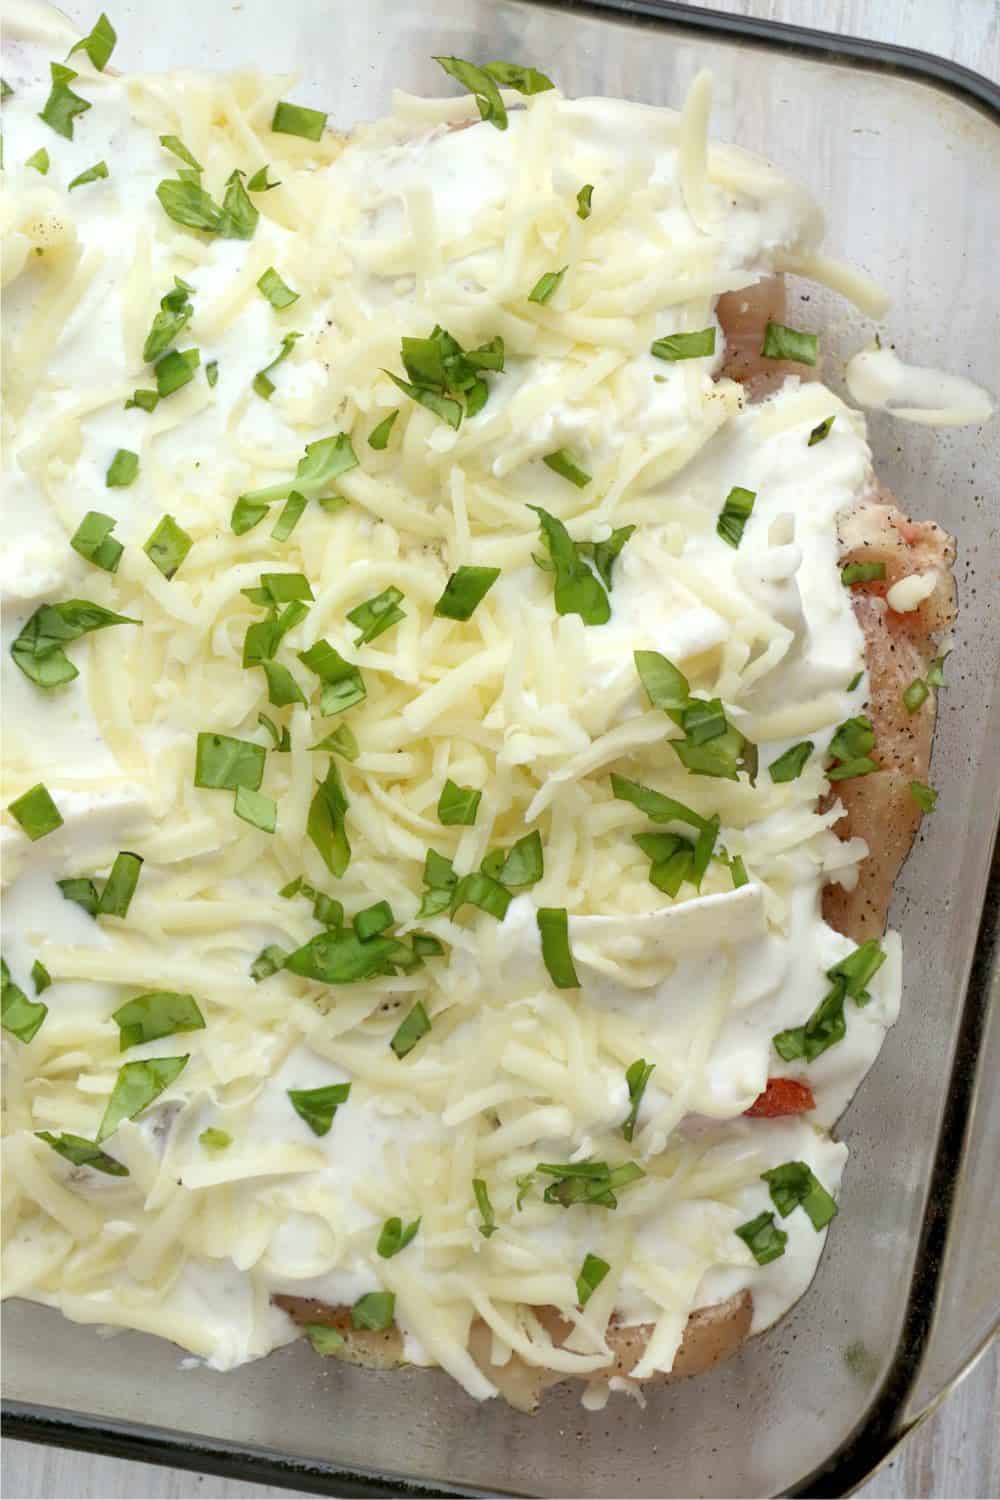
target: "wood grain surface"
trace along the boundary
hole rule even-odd
[[[898,1500],[915,1496],[925,1500],[998,1500],[1000,1489],[1000,1345],[996,1344],[929,1418],[908,1437],[891,1461],[857,1493],[864,1500]],[[896,43],[947,56],[993,79],[1000,80],[1000,0],[701,0],[703,9],[785,22]],[[297,1492],[18,1442],[6,1442],[3,1448],[0,1487],[6,1500],[195,1500],[277,1500]]]

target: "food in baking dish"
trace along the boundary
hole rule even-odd
[[[534,68],[439,59],[469,94],[440,100],[397,96],[391,116],[343,138],[259,75],[120,77],[108,69],[113,30],[104,18],[66,62],[34,44],[15,47],[5,106],[5,775],[6,1288],[83,1321],[159,1333],[222,1369],[265,1354],[306,1328],[318,1352],[369,1365],[439,1365],[479,1400],[498,1393],[529,1410],[549,1383],[584,1380],[587,1400],[708,1367],[782,1314],[809,1285],[835,1208],[847,1148],[831,1133],[900,1004],[900,939],[883,931],[894,877],[935,794],[927,782],[935,699],[954,610],[951,538],[904,515],[876,483],[862,416],[819,380],[822,338],[786,300],[785,273],[816,278],[880,316],[879,289],[819,253],[820,216],[804,193],[747,151],[707,143],[709,79],[697,77],[680,112],[603,99],[568,101]],[[875,347],[852,370],[875,401],[899,405],[916,377]],[[968,384],[941,382],[913,404],[939,421],[987,414]]]

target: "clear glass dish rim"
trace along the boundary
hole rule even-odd
[[[890,1371],[864,1420],[823,1464],[784,1494],[817,1497],[849,1495],[885,1464],[903,1439],[927,1418],[974,1366],[1000,1331],[1000,1318],[948,1380],[914,1414],[904,1417],[906,1398],[914,1383],[930,1337],[951,1213],[977,1081],[976,1064],[989,1010],[991,983],[1000,962],[1000,847],[997,843],[986,889],[972,968],[957,1035],[948,1102],[939,1137],[929,1195],[937,1208],[923,1226],[903,1327]],[[193,1436],[170,1429],[7,1399],[0,1406],[4,1436],[306,1492],[347,1496],[482,1496],[518,1493],[454,1486],[442,1478],[428,1484],[378,1472],[292,1458],[276,1450]],[[835,64],[839,58],[873,72],[891,72],[954,95],[1000,125],[1000,84],[947,58],[900,45],[842,35],[786,23],[709,11],[675,0],[527,0],[541,8],[639,20],[673,30],[759,44],[782,52]]]

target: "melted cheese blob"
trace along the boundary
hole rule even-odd
[[[783,264],[818,264],[814,206],[761,160],[705,141],[706,83],[700,79],[684,113],[544,92],[513,113],[506,133],[476,123],[471,100],[397,100],[392,118],[316,144],[269,132],[276,86],[253,75],[119,79],[82,70],[76,88],[93,103],[66,141],[37,118],[48,88],[48,51],[19,45],[5,115],[5,643],[41,604],[82,597],[142,620],[72,644],[78,679],[44,694],[3,654],[10,795],[44,780],[64,817],[61,829],[33,845],[5,819],[5,958],[25,992],[36,958],[52,975],[46,1020],[30,1044],[8,1037],[8,1290],[61,1308],[70,1318],[161,1333],[221,1369],[267,1353],[296,1331],[269,1299],[278,1290],[344,1303],[391,1289],[409,1360],[443,1365],[478,1399],[495,1389],[464,1352],[472,1318],[487,1320],[497,1344],[572,1375],[601,1372],[609,1317],[655,1326],[640,1375],[669,1369],[691,1309],[750,1288],[756,1330],[776,1319],[809,1284],[825,1239],[800,1208],[781,1220],[785,1254],[760,1267],[735,1229],[774,1207],[761,1172],[799,1160],[836,1196],[847,1149],[829,1134],[899,1008],[900,951],[892,934],[865,1008],[846,1003],[846,1036],[812,1063],[781,1063],[770,1039],[813,1013],[851,944],[821,920],[821,885],[853,879],[866,846],[834,836],[837,806],[818,812],[830,737],[866,700],[863,641],[838,574],[836,517],[872,485],[863,421],[825,387],[792,381],[756,408],[718,371],[723,349],[714,300]],[[354,912],[386,899],[400,927],[434,934],[445,953],[408,972],[347,986],[249,972],[261,948],[296,949],[319,930],[307,899],[278,894],[298,874]],[[689,775],[669,746],[676,726],[649,704],[634,667],[636,649],[661,652],[760,749],[757,783]],[[482,409],[455,429],[396,388],[402,338],[427,336],[438,323],[469,349],[501,336],[506,356]],[[611,794],[612,771],[721,819],[715,860],[671,899],[653,885],[634,835],[663,829]],[[418,918],[428,849],[466,873],[534,828],[542,836],[544,876],[497,920],[476,908]],[[251,195],[261,218],[248,241],[195,233],[165,217],[155,188],[178,167],[158,138],[181,137],[217,198],[232,171],[269,168],[279,187]],[[551,511],[582,544],[635,528],[613,566],[607,624],[556,613],[532,505]],[[272,745],[262,713],[287,730],[287,749],[269,751],[263,791],[278,804],[273,836],[235,818],[230,794],[193,787],[195,735],[204,730]],[[73,1166],[36,1137],[40,1130],[94,1137],[122,1063],[181,1054],[189,1062],[159,1099],[103,1142],[127,1178]],[[305,574],[314,598],[277,653],[302,690],[292,705],[269,704],[264,673],[241,662],[261,572]],[[248,490],[292,483],[306,444],[348,433],[359,462],[309,502],[286,540],[271,535],[281,505],[245,535],[231,531],[233,501]],[[176,346],[200,351],[196,378],[148,412],[125,401],[156,382],[142,343],[175,276],[188,284],[193,313]],[[317,744],[346,721],[359,747],[340,767],[352,861],[335,881],[306,833],[309,809],[328,762]],[[643,1168],[614,1208],[546,1204],[537,1164],[594,1158]],[[120,1051],[114,1009],[155,989],[195,995],[206,1026]],[[146,860],[127,918],[91,918],[55,885],[67,876],[104,877],[119,848]],[[325,718],[300,652],[323,638],[362,671],[368,695],[342,719]],[[467,623],[433,615],[448,575],[462,565],[499,567],[502,576]],[[579,989],[556,989],[542,960],[539,907],[566,907]],[[817,1107],[808,1117],[764,1121],[743,1114],[775,1073],[809,1081]],[[86,511],[112,512],[124,551],[117,573],[103,573],[68,545]],[[363,644],[345,615],[390,586],[402,591],[402,621]],[[192,536],[191,553],[168,581],[143,548],[165,512]],[[292,1109],[288,1091],[351,1085],[323,1135]],[[649,353],[656,337],[715,328],[715,355],[671,363]],[[446,779],[483,792],[474,825],[443,826],[435,811]],[[757,496],[738,549],[726,545],[715,524],[734,486]],[[376,1254],[380,1225],[392,1215],[421,1222],[413,1244],[391,1261]],[[655,1065],[628,1143],[626,1069],[639,1057]],[[418,1000],[432,1028],[402,1060],[389,1042]],[[530,1308],[555,1304],[576,1326],[565,1348],[554,1349]],[[801,777],[775,783],[767,767],[806,737],[814,746]],[[581,1314],[575,1279],[588,1252],[612,1268]],[[135,483],[109,490],[105,473],[120,447],[140,457]],[[298,298],[276,310],[257,287],[272,266]],[[591,478],[579,489],[543,462],[560,448]],[[485,1236],[472,1187],[487,1182],[498,1231]],[[295,332],[266,400],[253,382]],[[528,297],[541,276],[568,267],[549,301]],[[110,176],[68,192],[71,179],[102,158]],[[385,448],[366,439],[390,411],[399,412]],[[44,145],[52,161],[44,180],[25,162]],[[581,220],[576,195],[589,182],[594,209]]]

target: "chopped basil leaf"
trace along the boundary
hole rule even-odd
[[[281,342],[281,347],[277,355],[264,367],[255,374],[252,383],[252,388],[254,392],[265,400],[269,400],[276,387],[269,377],[269,372],[275,368],[287,358],[298,339],[302,336],[299,332],[293,331],[285,335]]]
[[[542,878],[544,871],[543,853],[540,835],[536,830],[518,840],[507,853],[500,868],[497,878],[506,887],[515,889],[534,885]]]
[[[463,566],[450,576],[443,593],[436,603],[434,610],[435,616],[462,621],[467,621],[500,576],[500,568]]]
[[[310,108],[293,104],[286,101],[279,101],[276,105],[271,124],[271,130],[276,133],[293,135],[315,142],[321,141],[327,119],[327,114]]]
[[[682,725],[687,739],[692,745],[699,746],[726,733],[727,723],[721,702],[718,698],[705,700],[693,697],[682,713]]]
[[[374,427],[368,438],[369,447],[377,451],[383,451],[387,446],[389,437],[399,413],[399,408],[395,408]]]
[[[347,619],[359,628],[360,633],[355,639],[355,647],[370,643],[405,617],[405,612],[397,607],[404,596],[400,590],[390,586],[380,594],[366,601],[347,612]]]
[[[625,1075],[629,1093],[630,1109],[622,1125],[622,1133],[626,1141],[632,1141],[642,1099],[655,1065],[640,1058],[630,1065]]]
[[[784,1253],[788,1237],[787,1233],[776,1226],[773,1212],[763,1212],[755,1218],[740,1226],[734,1231],[747,1245],[759,1265],[764,1265],[781,1257]]]
[[[535,1170],[539,1173],[556,1178],[543,1192],[543,1202],[550,1204],[558,1204],[566,1208],[576,1203],[581,1203],[613,1209],[617,1207],[616,1191],[646,1175],[636,1162],[627,1162],[613,1169],[600,1160],[574,1163],[539,1163]]]
[[[307,503],[306,496],[294,491],[289,496],[271,532],[272,537],[278,541],[286,541],[291,534],[305,510]]]
[[[197,172],[204,170],[201,165],[176,134],[166,134],[159,137],[160,144],[180,159],[190,168]]]
[[[351,1311],[352,1326],[358,1330],[365,1329],[378,1332],[385,1331],[393,1324],[395,1308],[395,1293],[383,1292],[368,1292],[354,1304]]]
[[[92,1141],[71,1133],[64,1132],[57,1135],[47,1131],[36,1131],[35,1136],[44,1141],[66,1160],[78,1167],[88,1167],[108,1175],[121,1177],[130,1175],[127,1167],[104,1152]]]
[[[106,162],[102,160],[79,174],[68,184],[67,191],[71,191],[77,187],[91,182],[109,177],[109,171]]]
[[[96,566],[112,574],[117,570],[124,547],[109,534],[117,523],[115,519],[103,513],[88,510],[70,541],[71,547]]]
[[[540,529],[555,575],[554,601],[558,615],[579,614],[586,625],[599,625],[606,623],[611,617],[610,603],[604,587],[583,559],[579,547],[571,538],[562,522],[538,506],[530,506],[538,516]]]
[[[155,409],[160,399],[158,392],[150,389],[136,389],[131,398],[127,399],[123,406],[125,410],[136,408],[151,412]]]
[[[48,1008],[44,1003],[30,1001],[22,989],[12,981],[6,961],[0,958],[0,1025],[23,1043],[29,1043],[39,1030],[48,1012]]]
[[[829,754],[832,760],[839,763],[827,768],[826,773],[828,779],[832,781],[844,780],[878,770],[879,766],[869,753],[875,747],[875,737],[870,719],[863,715],[850,718],[840,725],[834,735],[829,748]]]
[[[397,387],[412,399],[425,407],[457,430],[462,422],[463,408],[459,401],[446,397],[435,391],[403,380],[389,371],[384,371]]]
[[[392,1258],[406,1247],[415,1238],[421,1223],[420,1216],[404,1228],[401,1217],[389,1217],[383,1225],[376,1244],[377,1254],[382,1258]]]
[[[480,1215],[479,1232],[485,1238],[490,1238],[498,1229],[492,1204],[490,1200],[486,1182],[480,1178],[474,1178],[472,1184],[475,1199]]]
[[[345,819],[348,803],[335,762],[331,757],[325,779],[318,784],[310,805],[306,828],[307,834],[329,870],[337,878],[343,876],[350,862],[351,850],[346,830]]]
[[[286,961],[291,954],[274,944],[265,947],[251,965],[250,974],[255,983],[259,983],[285,967]]]
[[[72,877],[56,881],[64,898],[78,904],[92,917],[96,917],[99,904],[99,894],[94,881],[86,877]]]
[[[48,151],[43,147],[32,154],[25,162],[25,166],[35,169],[42,175],[46,175],[50,168],[50,160]]]
[[[43,783],[39,783],[8,804],[8,810],[31,841],[37,841],[60,827],[64,821],[51,795]]]
[[[274,834],[277,824],[277,805],[273,798],[255,790],[241,786],[236,789],[234,800],[234,811],[235,815],[265,833]]]
[[[655,822],[680,821],[700,831],[710,826],[709,821],[679,801],[613,773],[611,777],[612,792],[615,798],[631,803]]]
[[[363,942],[379,936],[395,923],[395,918],[390,904],[383,900],[355,914],[352,924],[358,939]]]
[[[869,939],[858,947],[849,955],[830,968],[826,973],[831,980],[843,982],[846,994],[860,1006],[866,1004],[870,998],[866,986],[885,962],[887,956],[875,939]]]
[[[501,130],[506,130],[508,122],[507,112],[495,80],[487,69],[453,56],[435,56],[434,60],[469,93],[473,95],[482,120]]]
[[[253,235],[259,220],[259,212],[250,199],[243,184],[243,173],[235,169],[227,180],[226,190],[223,201],[219,232],[222,237],[249,240]]]
[[[126,851],[120,851],[116,856],[98,903],[97,915],[109,915],[125,919],[137,886],[143,862],[142,856]]]
[[[769,321],[766,327],[764,341],[760,352],[764,358],[787,360],[814,366],[817,362],[819,340],[817,335],[797,331],[779,323]]]
[[[543,960],[550,977],[557,988],[580,988],[580,983],[573,964],[568,933],[568,916],[565,908],[539,908],[536,913],[537,926],[540,934]]]
[[[273,267],[269,267],[261,276],[256,283],[261,292],[275,309],[282,310],[290,306],[299,299],[299,294],[288,287],[281,277]]]
[[[99,71],[104,70],[111,56],[117,41],[117,35],[106,14],[102,12],[90,33],[75,44],[67,55],[67,59],[73,56],[77,51],[84,50],[94,67]]]
[[[305,575],[296,571],[262,572],[260,576],[260,588],[243,588],[242,593],[253,602],[268,607],[292,601],[313,601],[315,596]]]
[[[225,1150],[232,1144],[232,1137],[228,1132],[216,1127],[208,1127],[199,1134],[199,1143],[207,1150]]]
[[[831,415],[822,421],[813,428],[809,435],[807,446],[811,447],[826,439],[835,421],[835,415]]]
[[[323,685],[321,700],[321,712],[327,716],[342,712],[366,698],[366,690],[360,669],[355,665],[346,661],[325,639],[321,639],[305,651],[299,653],[299,658],[307,668],[319,677]]]
[[[688,840],[676,836],[664,835],[637,835],[635,840],[651,858],[650,881],[656,888],[673,898],[678,894],[681,885],[687,880],[694,881],[694,848]],[[653,847],[654,840],[657,847]]]
[[[864,673],[864,668],[854,674],[847,687],[847,692],[853,692],[861,683]]]
[[[223,211],[207,191],[196,180],[179,178],[161,180],[156,189],[156,195],[164,211],[171,220],[183,226],[212,234],[220,234],[223,221]]]
[[[31,977],[36,994],[41,994],[51,986],[52,980],[48,971],[41,961],[36,959],[33,963],[31,971]]]
[[[598,542],[578,544],[580,551],[591,557],[598,574],[609,593],[612,587],[612,566],[624,546],[636,529],[633,524],[614,529],[607,539]]]
[[[610,1263],[589,1252],[585,1257],[579,1274],[576,1279],[578,1302],[581,1308],[586,1305],[593,1293],[609,1273]]]
[[[920,678],[916,678],[905,688],[901,696],[903,704],[909,714],[915,713],[929,697],[929,689],[927,683]]]
[[[335,479],[359,464],[348,436],[342,432],[306,445],[303,457],[298,464],[293,479],[241,495],[236,505],[267,505],[277,500],[285,500],[293,490],[306,494],[307,499],[315,497]]]
[[[231,516],[231,528],[234,534],[239,535],[244,534],[258,524],[267,513],[269,506],[265,503],[258,503],[250,501],[244,495],[236,500]]]
[[[761,1177],[769,1186],[771,1198],[781,1216],[786,1217],[798,1206],[802,1207],[817,1231],[826,1226],[838,1212],[833,1198],[816,1178],[807,1164],[800,1161],[790,1161],[762,1173]]]
[[[343,927],[344,917],[344,911],[341,903],[323,892],[315,892],[313,899],[313,917],[327,928],[339,930]]]
[[[288,1097],[296,1112],[317,1136],[324,1136],[330,1131],[338,1107],[350,1097],[351,1083],[341,1083],[307,1090],[287,1090]]]
[[[586,184],[577,192],[577,215],[582,221],[590,217],[592,210],[592,196],[594,189],[593,184]]]
[[[268,180],[269,165],[265,164],[248,179],[247,186],[249,192],[262,192],[269,191],[281,185],[279,182],[272,182]]]
[[[942,687],[944,683],[943,667],[948,654],[947,652],[932,661],[926,675],[926,683],[932,687]]]
[[[412,957],[410,949],[393,937],[374,938],[362,943],[352,930],[321,932],[287,957],[284,967],[292,973],[329,984],[354,983],[393,973],[399,967],[409,964]]]
[[[471,904],[499,921],[504,921],[512,896],[498,881],[480,872],[472,872],[460,878],[452,891],[450,903],[450,914],[453,919],[463,905]],[[418,916],[430,914],[422,906]]]
[[[802,773],[808,760],[814,749],[814,742],[807,740],[791,747],[771,763],[768,769],[771,780],[776,783],[785,783],[797,779]]]
[[[555,85],[547,76],[532,67],[506,62],[493,62],[482,65],[483,70],[500,85],[511,88],[524,95],[533,95],[553,89]]]
[[[98,1143],[111,1135],[125,1119],[132,1119],[150,1105],[177,1077],[186,1065],[189,1055],[169,1057],[158,1057],[124,1064],[120,1069],[96,1137]]]
[[[831,781],[837,781],[851,779],[861,775],[869,774],[880,769],[879,763],[869,756],[861,756],[842,762],[826,771],[827,778]]]
[[[267,679],[269,704],[280,707],[295,703],[305,704],[307,700],[301,688],[288,668],[283,665],[268,659],[260,663]]]
[[[559,449],[543,458],[543,463],[553,471],[579,488],[583,488],[590,483],[592,477],[576,465],[566,449]]]
[[[200,732],[197,737],[196,760],[194,785],[201,788],[234,790],[242,786],[254,791],[259,789],[263,777],[266,755],[265,748],[252,742],[209,732]]]
[[[120,1029],[120,1051],[167,1036],[205,1029],[205,1020],[193,995],[166,991],[155,991],[140,995],[122,1005],[111,1017]]]
[[[448,909],[459,879],[453,869],[451,860],[430,849],[425,858],[423,877],[424,886],[421,904],[417,914],[417,919],[424,919],[438,914]]]
[[[198,349],[192,348],[184,351],[172,350],[163,356],[154,367],[158,396],[164,398],[181,388],[192,380],[200,362],[200,353]]]
[[[155,363],[174,341],[192,317],[194,310],[189,297],[194,289],[181,279],[176,277],[174,287],[161,298],[159,311],[155,317],[143,348],[143,360],[149,363]]]
[[[345,1339],[335,1328],[321,1324],[311,1323],[304,1325],[304,1330],[314,1351],[321,1356],[335,1356],[345,1346]]]
[[[810,1063],[830,1047],[842,1041],[846,1033],[846,1024],[844,1013],[845,986],[843,980],[838,980],[803,1026],[788,1029],[775,1035],[772,1040],[777,1053],[787,1062],[802,1058]]]
[[[276,606],[267,595],[270,612],[267,618],[248,627],[244,640],[242,663],[244,667],[258,665],[273,658],[285,634],[302,621],[309,612],[302,600],[292,599],[280,613],[276,613]]]
[[[214,388],[218,380],[218,360],[211,360],[205,364],[205,372],[206,380],[210,388]]]
[[[529,1172],[516,1177],[517,1194],[516,1201],[516,1207],[518,1211],[522,1211],[524,1199],[535,1184],[535,1172]]]
[[[696,332],[680,332],[669,335],[654,341],[650,350],[651,354],[662,360],[673,362],[714,355],[715,349],[715,327],[710,327]]]
[[[437,807],[438,820],[445,826],[474,826],[482,794],[481,790],[459,786],[449,778],[444,784]]]
[[[188,554],[193,544],[193,539],[180,527],[172,516],[168,514],[163,516],[144,545],[143,549],[160,572],[168,580],[172,579]]]
[[[538,280],[528,295],[528,300],[538,304],[546,304],[557,290],[561,284],[567,270],[569,266],[565,266],[558,271],[544,273]]]
[[[431,1022],[422,1003],[417,1002],[396,1030],[390,1042],[391,1049],[399,1059],[404,1058],[431,1029]]]
[[[910,781],[909,786],[910,794],[921,811],[928,814],[934,811],[939,793],[929,785],[916,781]]]
[[[716,525],[716,530],[721,539],[735,549],[739,546],[748,519],[753,509],[756,493],[742,487],[733,487],[728,494]]]
[[[79,76],[74,70],[53,61],[50,65],[51,81],[51,90],[39,117],[55,131],[67,139],[73,140],[75,117],[90,109],[91,103],[73,92],[68,85]]]
[[[287,726],[278,727],[276,723],[266,714],[258,712],[258,724],[267,730],[273,741],[273,750],[280,752],[287,752],[291,750],[290,735]]]
[[[78,676],[78,670],[70,661],[62,647],[90,632],[124,623],[141,624],[139,620],[117,614],[91,601],[75,599],[60,603],[43,605],[33,614],[11,646],[11,653],[20,670],[40,687],[49,688],[64,685]]]
[[[658,708],[671,715],[679,725],[682,721],[681,716],[691,701],[690,687],[687,679],[677,667],[658,652],[638,649],[634,654],[634,661],[648,698],[653,707]]]
[[[884,580],[886,575],[886,567],[884,562],[878,561],[871,562],[853,562],[845,564],[841,571],[841,581],[846,586]]]
[[[106,487],[127,487],[136,479],[139,469],[139,456],[130,450],[118,449],[115,454],[106,473]]]

